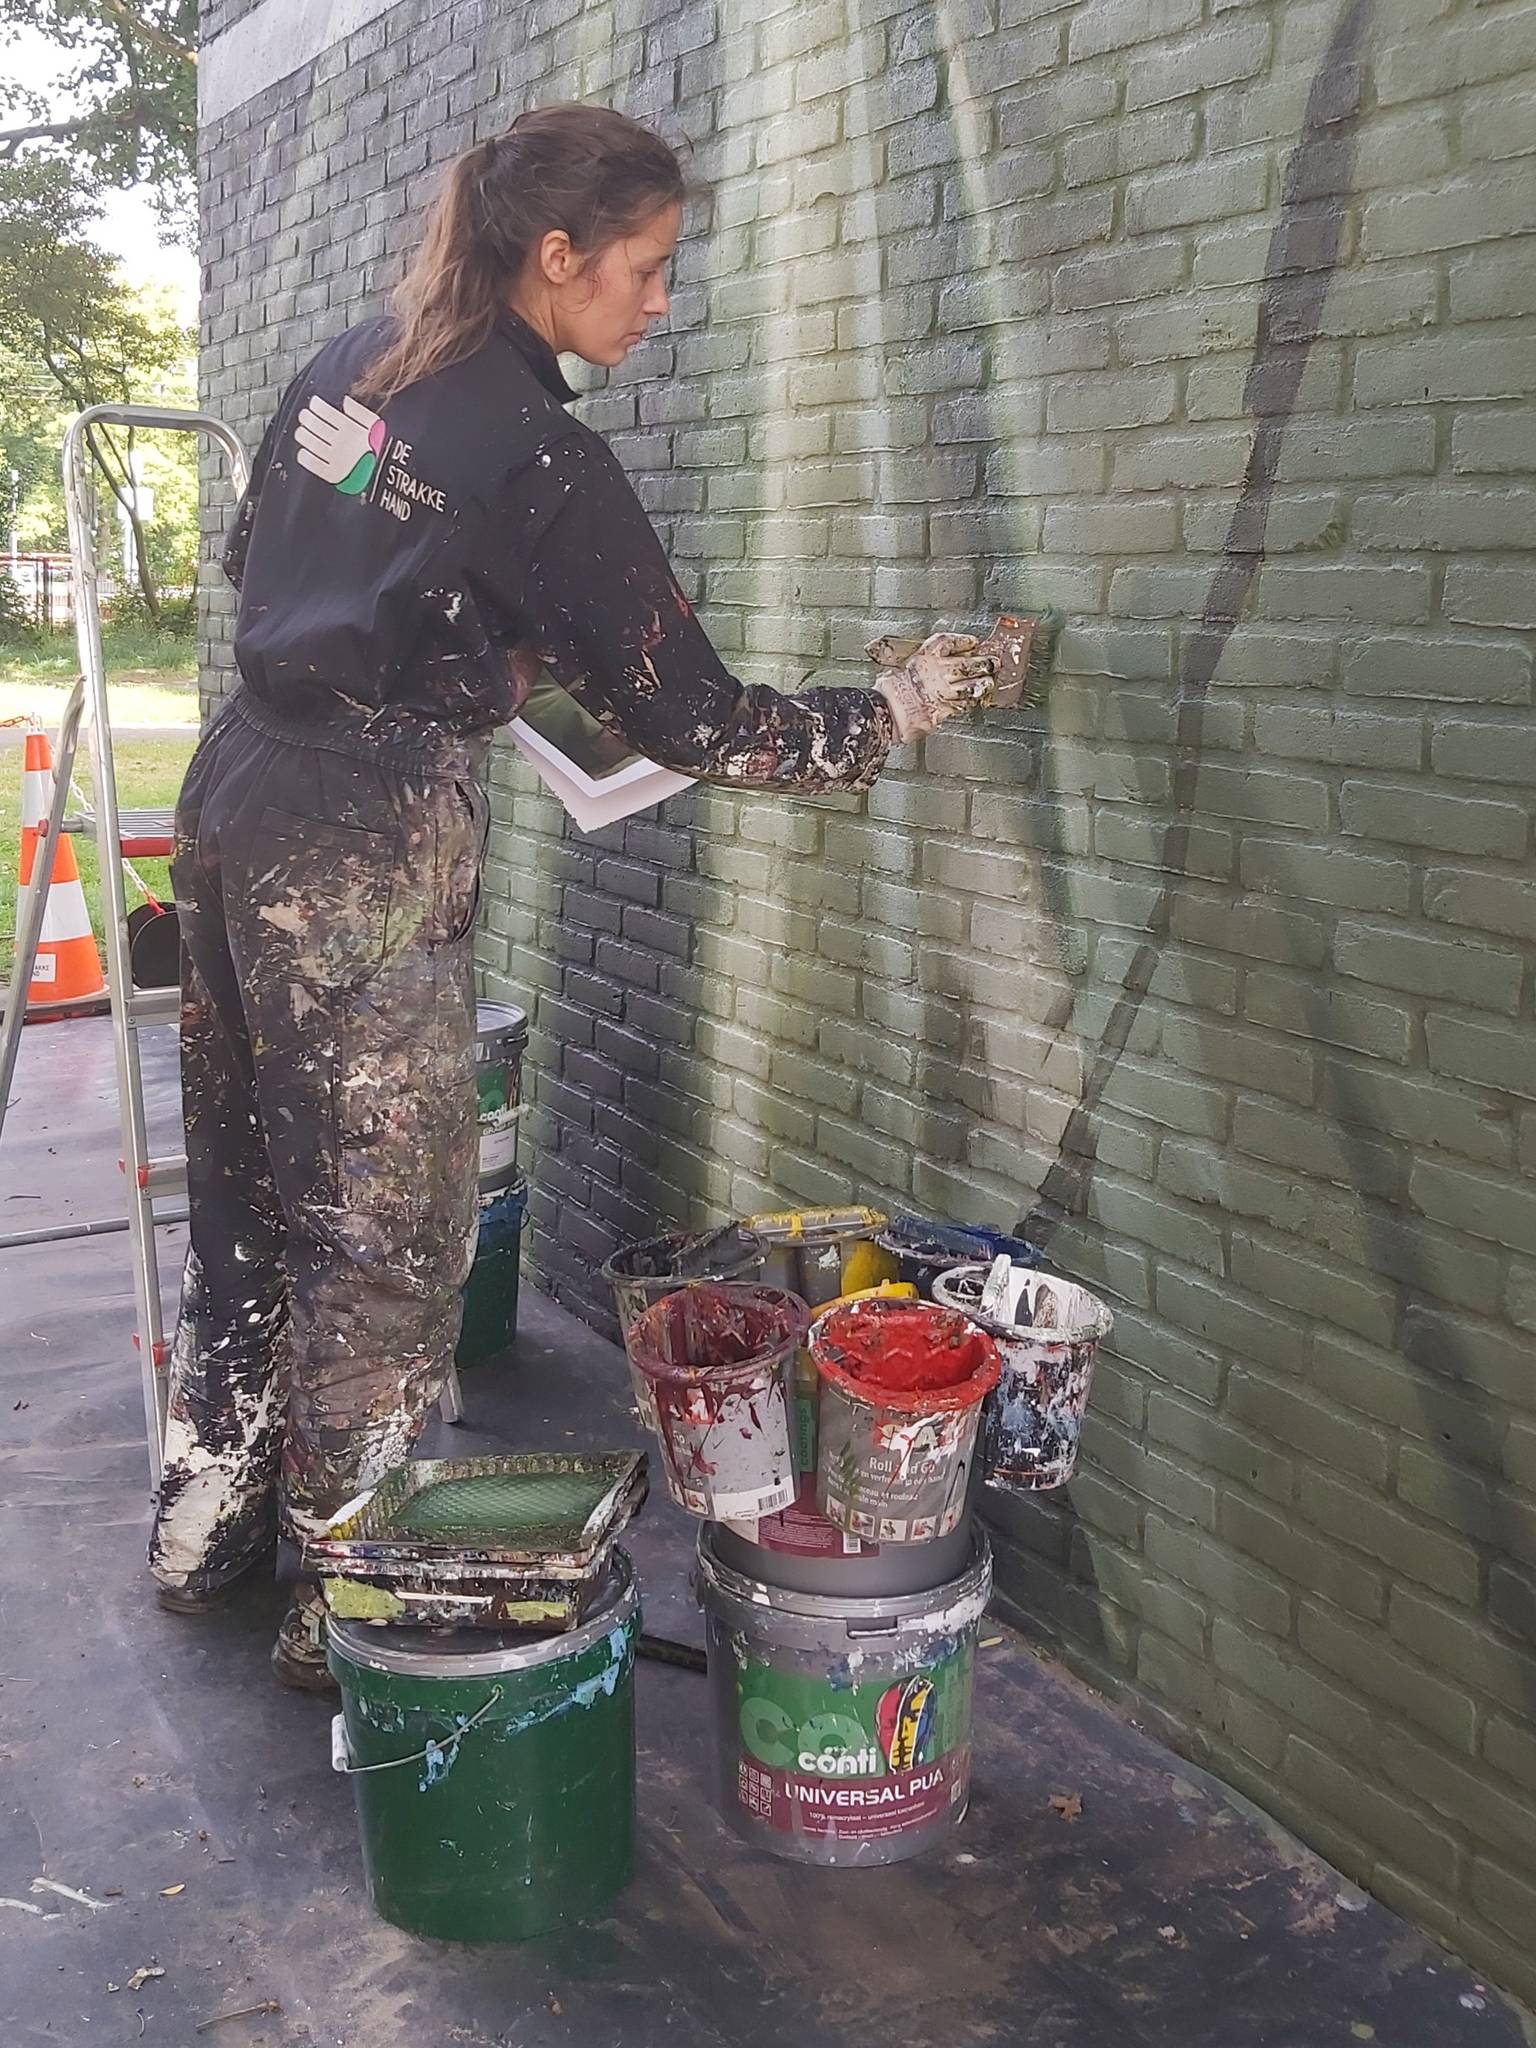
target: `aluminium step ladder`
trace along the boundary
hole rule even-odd
[[[150,1156],[140,1053],[141,1031],[179,1020],[178,988],[134,989],[130,965],[124,861],[172,852],[172,812],[122,809],[118,804],[88,476],[88,432],[97,425],[181,431],[209,439],[222,451],[237,503],[250,477],[247,453],[237,434],[212,414],[131,404],[90,407],[75,418],[64,437],[62,467],[74,579],[77,638],[82,672],[68,699],[55,750],[53,795],[30,883],[18,896],[14,962],[0,1035],[0,1136],[4,1128],[57,845],[63,832],[89,832],[98,845],[99,905],[106,946],[107,997],[113,1040],[127,1205],[126,1216],[52,1226],[0,1236],[0,1250],[126,1231],[131,1245],[138,1350],[152,1488],[160,1486],[168,1384],[155,1228],[187,1221],[185,1156]],[[87,715],[96,809],[74,816],[65,815],[82,723]],[[451,1363],[441,1405],[450,1423],[463,1419],[457,1370]],[[31,1017],[79,1015],[89,1004],[31,1005]]]

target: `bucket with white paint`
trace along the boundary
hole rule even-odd
[[[342,1690],[343,1710],[332,1725],[332,1765],[353,1779],[369,1897],[382,1917],[415,1934],[438,1940],[490,1943],[522,1940],[605,1907],[633,1870],[635,1819],[634,1655],[641,1624],[638,1592],[627,1555],[614,1551],[607,1582],[580,1628],[545,1638],[522,1631],[446,1630],[328,1621],[328,1663]]]
[[[736,1283],[690,1285],[670,1293],[644,1312],[630,1333],[631,1366],[648,1386],[669,1494],[687,1512],[714,1520],[751,1519],[778,1512],[796,1499],[797,1479],[791,1428],[792,1383],[796,1357],[807,1329],[808,1311],[799,1297],[781,1290]]]
[[[883,1865],[913,1857],[949,1838],[966,1811],[971,1778],[974,1663],[979,1627],[991,1590],[992,1562],[986,1538],[977,1524],[964,1571],[937,1589],[880,1597],[819,1596],[764,1584],[731,1570],[720,1560],[709,1529],[700,1537],[696,1587],[705,1618],[720,1810],[738,1832],[764,1850],[799,1861],[834,1866]]]
[[[1027,1495],[1062,1485],[1073,1477],[1098,1347],[1114,1328],[1111,1310],[1086,1288],[1044,1272],[1014,1273],[1016,1301],[1008,1321],[988,1313],[981,1304],[991,1268],[968,1264],[944,1274],[934,1284],[934,1300],[969,1316],[993,1336],[1003,1364],[1000,1378],[984,1409],[980,1453],[984,1482],[1002,1492]]]

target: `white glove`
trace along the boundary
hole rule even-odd
[[[975,705],[984,694],[987,682],[996,674],[993,658],[975,653],[980,643],[975,635],[939,632],[930,635],[902,666],[885,670],[876,683],[891,709],[898,740],[903,743],[927,733],[952,716]]]

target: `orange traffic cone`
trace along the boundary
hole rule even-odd
[[[72,843],[62,835],[56,849],[35,965],[28,992],[28,1004],[68,1002],[97,995],[106,988]],[[28,729],[24,741],[22,823],[19,880],[23,888],[30,881],[51,806],[53,783],[51,747],[46,732]]]

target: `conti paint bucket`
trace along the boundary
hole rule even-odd
[[[820,1380],[817,1501],[822,1513],[844,1530],[881,1544],[919,1544],[950,1534],[963,1519],[982,1404],[1000,1377],[1001,1363],[993,1339],[960,1313],[924,1302],[868,1300],[829,1312],[812,1330],[811,1349]]]
[[[960,1226],[904,1214],[889,1222],[879,1234],[877,1244],[890,1260],[898,1278],[915,1285],[924,1299],[932,1299],[935,1278],[964,1262],[990,1261],[1004,1251],[1016,1265],[1037,1266],[1041,1260],[1038,1251],[1022,1241],[985,1226]]]
[[[889,1220],[880,1210],[856,1207],[840,1209],[830,1208],[756,1214],[745,1219],[745,1228],[767,1244],[766,1281],[799,1295],[813,1308],[896,1277],[894,1261],[878,1247],[877,1235]]]
[[[1001,1378],[983,1413],[981,1459],[985,1483],[1007,1493],[1031,1493],[1065,1484],[1073,1475],[1098,1346],[1110,1334],[1114,1319],[1106,1305],[1086,1289],[1052,1275],[1032,1271],[1025,1275],[1013,1322],[996,1322],[979,1307],[990,1268],[966,1265],[944,1275],[935,1283],[934,1298],[974,1319],[992,1335],[1002,1360]]]
[[[476,1002],[476,1081],[479,1134],[479,1170],[482,1186],[505,1183],[508,1171],[516,1166],[521,1095],[521,1067],[528,1034],[527,1014],[517,1006],[483,999]]]
[[[427,1938],[471,1942],[516,1942],[603,1907],[627,1882],[633,1865],[635,1792],[633,1665],[641,1611],[629,1559],[616,1550],[608,1583],[588,1619],[571,1633],[539,1638],[524,1631],[440,1630],[328,1621],[328,1663],[342,1690],[343,1710],[333,1725],[333,1765],[353,1779],[369,1896],[385,1920]]]
[[[970,1786],[974,1660],[979,1624],[991,1591],[992,1563],[985,1535],[975,1526],[963,1572],[935,1590],[873,1598],[823,1597],[764,1585],[723,1565],[707,1529],[699,1543],[697,1589],[704,1612],[721,1813],[748,1841],[787,1858],[833,1866],[887,1864],[916,1855],[947,1838],[964,1815]]]
[[[528,1187],[525,1175],[515,1171],[507,1185],[481,1195],[473,1267],[461,1291],[463,1314],[454,1360],[461,1369],[477,1365],[506,1351],[515,1339],[520,1278],[521,1237],[527,1221]]]
[[[701,1283],[678,1288],[644,1311],[630,1333],[631,1366],[647,1387],[668,1488],[674,1502],[693,1514],[717,1520],[754,1519],[789,1507],[797,1491],[791,1415],[793,1373],[809,1317],[804,1302],[786,1291],[738,1283]]]

